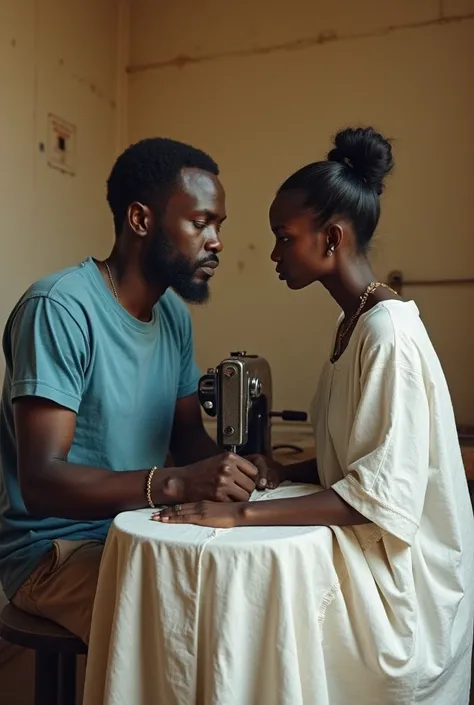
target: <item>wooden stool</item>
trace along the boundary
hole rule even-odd
[[[34,650],[35,654],[35,705],[76,705],[76,655],[87,653],[87,647],[82,641],[60,626],[46,619],[29,615],[10,604],[4,607],[0,615],[0,637],[12,644]]]

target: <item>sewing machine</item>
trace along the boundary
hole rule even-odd
[[[271,418],[278,416],[285,420],[298,421],[306,421],[307,415],[303,412],[284,411],[278,412],[272,411],[272,378],[269,363],[262,357],[255,355],[249,355],[245,352],[233,352],[215,368],[208,369],[207,373],[200,380],[198,394],[203,409],[209,416],[217,418],[217,443],[224,449],[244,455],[257,454],[270,455],[272,451],[271,434]]]

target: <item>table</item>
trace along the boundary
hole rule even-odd
[[[333,538],[328,527],[258,527],[221,530],[187,525],[167,525],[150,521],[151,509],[119,514],[111,527],[105,548],[94,611],[83,705],[276,705],[301,705],[311,703],[325,677],[321,642],[324,613],[338,580],[333,558]],[[252,495],[253,502],[317,492],[316,486],[284,484],[275,490]]]
[[[392,693],[385,677],[372,665],[370,669],[361,654],[370,646],[364,641],[343,641],[339,636],[347,616],[340,584],[347,584],[337,538],[327,527],[262,527],[219,530],[183,525],[170,526],[150,521],[151,509],[119,515],[111,528],[104,554],[95,607],[83,705],[316,705],[345,705],[360,696],[360,669],[353,669],[355,659],[364,670],[364,705],[399,704],[399,689]],[[319,489],[302,485],[284,485],[273,491],[253,494],[252,501],[301,495]],[[300,455],[286,450],[274,453],[281,462],[295,462],[314,456],[314,449],[305,447]],[[447,702],[450,698],[433,692],[426,702]],[[470,471],[465,459],[474,457],[471,447],[462,449],[468,478]],[[383,646],[386,632],[380,624],[375,630]],[[465,666],[460,660],[459,668],[463,678]],[[329,673],[337,673],[337,679],[328,680]],[[456,681],[456,672],[445,687]],[[358,564],[356,574],[365,566]]]

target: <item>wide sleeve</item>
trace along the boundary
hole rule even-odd
[[[26,396],[40,397],[54,402],[77,413],[83,396],[85,372],[89,357],[88,344],[82,329],[63,305],[45,296],[29,298],[19,306],[11,322],[10,331],[11,371],[11,400]]]
[[[422,375],[395,361],[393,353],[382,351],[374,356],[362,367],[360,400],[348,443],[346,463],[347,475],[332,487],[345,501],[373,523],[410,545],[417,531],[424,504],[429,471],[429,453],[430,431],[429,401]]]

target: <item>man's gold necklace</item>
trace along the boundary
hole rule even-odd
[[[104,262],[110,282],[112,289],[114,295],[118,303],[119,302],[120,304],[120,302],[115,285],[111,272],[109,265],[106,259]]]

